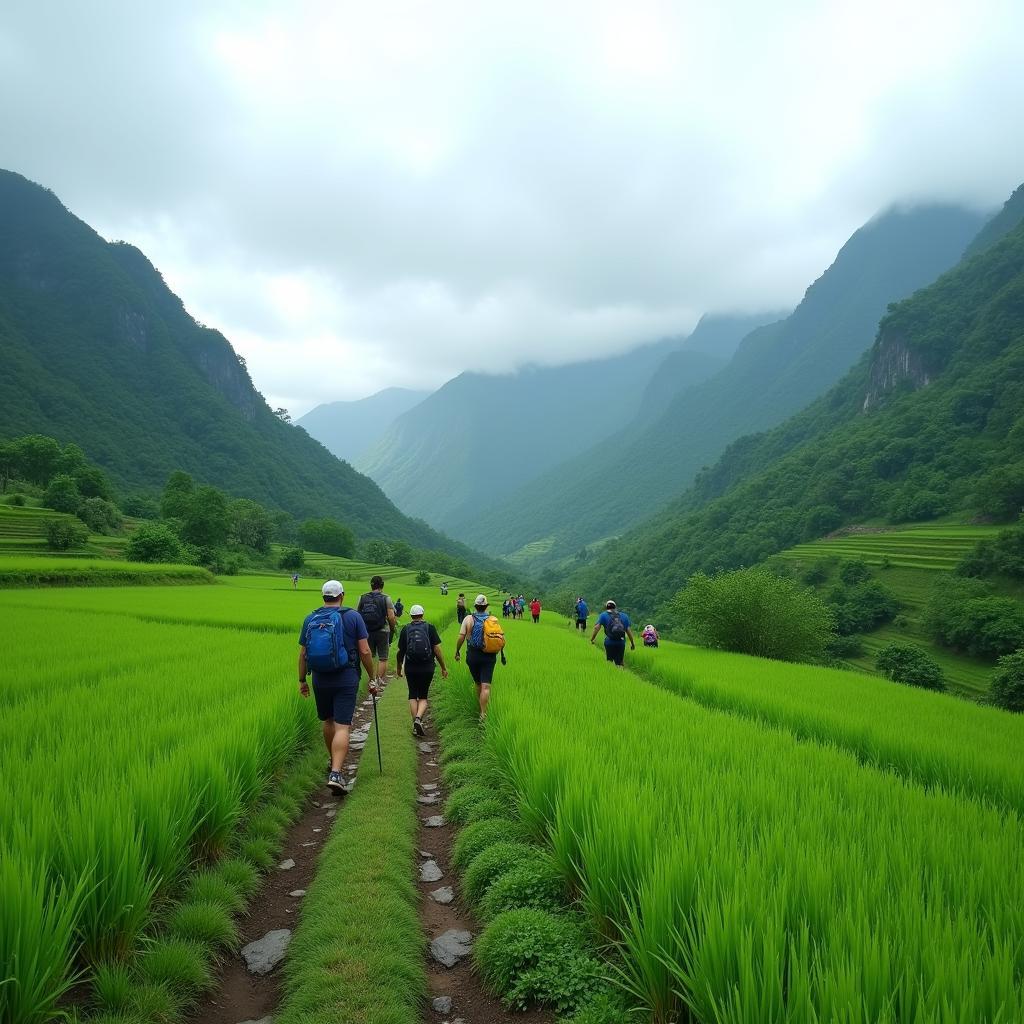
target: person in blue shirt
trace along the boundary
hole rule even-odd
[[[605,632],[605,648],[606,660],[612,662],[619,668],[623,668],[626,639],[628,638],[631,650],[635,650],[635,642],[631,629],[630,618],[624,613],[619,611],[614,601],[610,600],[606,602],[605,610],[598,616],[589,641],[593,644],[599,629],[603,628]]]
[[[356,610],[342,607],[343,586],[338,580],[329,580],[322,585],[323,606],[337,609],[341,617],[344,644],[348,652],[348,663],[334,673],[313,672],[313,689],[318,715],[323,724],[323,736],[329,755],[327,786],[338,793],[346,791],[341,769],[348,751],[350,729],[359,687],[360,661],[368,674],[372,694],[377,692],[366,624]],[[307,680],[306,646],[311,614],[304,619],[300,633],[298,666],[299,690],[302,697],[309,698],[310,690]]]
[[[576,618],[576,628],[585,633],[587,624],[587,620],[589,613],[589,609],[583,597],[579,596],[575,606]]]

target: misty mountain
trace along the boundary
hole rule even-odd
[[[594,437],[613,432],[639,412],[645,389],[664,359],[681,348],[683,339],[669,339],[608,358],[556,367],[527,367],[514,374],[494,375],[466,372],[451,380],[410,411],[399,417],[371,450],[358,461],[359,468],[378,482],[391,499],[411,513],[446,528],[473,518],[482,505],[488,505],[556,463],[580,451]],[[675,372],[701,380],[724,365],[716,356],[696,352],[682,360]]]
[[[1024,502],[1024,211],[1017,194],[981,232],[956,267],[893,308],[882,318],[873,346],[833,389],[788,421],[766,433],[740,439],[699,478],[694,488],[572,573],[570,587],[589,593],[612,591],[631,608],[649,615],[678,589],[692,572],[754,564],[796,543],[817,538],[841,526],[869,521],[895,523],[926,520],[950,513],[1013,522]]]
[[[12,172],[0,170],[0,438],[36,432],[79,444],[90,458],[107,470],[120,489],[156,491],[177,468],[232,494],[251,498],[299,517],[328,514],[345,522],[358,536],[397,539],[466,555],[467,550],[403,515],[373,482],[339,460],[301,429],[281,421],[255,389],[243,361],[220,333],[195,322],[140,250],[124,243],[109,243],[64,208],[53,193]]]
[[[319,405],[295,421],[337,457],[353,463],[369,449],[384,431],[388,430],[395,419],[424,400],[431,392],[391,387],[359,400],[330,402]]]
[[[879,320],[892,302],[906,297],[956,263],[985,220],[983,215],[957,207],[939,205],[889,211],[860,228],[841,249],[832,265],[810,286],[798,307],[787,318],[751,331],[723,370],[677,395],[654,423],[633,424],[538,478],[489,509],[459,534],[463,539],[509,556],[518,552],[522,563],[549,561],[577,552],[581,547],[622,533],[686,490],[702,467],[715,461],[733,440],[780,423],[837,382],[871,345]],[[501,530],[486,527],[500,520]]]

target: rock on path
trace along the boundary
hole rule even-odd
[[[430,892],[428,896],[438,904],[449,904],[453,902],[454,898],[454,892],[452,887],[448,886],[444,886]]]
[[[424,825],[427,827],[434,828],[443,826],[445,822],[443,816],[439,815],[434,815],[424,819]]]
[[[288,929],[277,929],[269,932],[262,938],[250,943],[242,948],[241,954],[250,972],[257,975],[266,975],[283,960],[293,932]]]
[[[450,929],[433,940],[430,945],[431,954],[436,961],[449,968],[453,966],[472,951],[472,936],[470,932],[464,930]]]
[[[278,870],[290,870],[294,868],[296,864],[295,860],[291,858],[287,858],[281,862],[278,866]]]
[[[420,872],[420,881],[425,882],[434,882],[443,878],[443,873],[437,863],[432,859],[426,861],[420,865],[419,874]]]
[[[450,996],[439,996],[432,999],[432,1007],[437,1013],[446,1014],[450,1012],[452,1008],[452,1000]]]

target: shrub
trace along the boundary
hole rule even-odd
[[[171,916],[169,923],[169,932],[174,938],[221,947],[236,948],[238,944],[238,930],[229,912],[222,906],[216,903],[190,901],[180,905]]]
[[[485,819],[465,825],[452,847],[451,862],[452,866],[461,871],[482,851],[491,845],[516,837],[517,828],[508,821],[500,819]]]
[[[876,663],[878,670],[894,681],[933,690],[945,690],[942,668],[916,645],[896,642],[888,645],[879,652]]]
[[[298,572],[303,568],[304,562],[304,552],[302,548],[296,547],[284,549],[278,561],[278,568],[294,572]]]
[[[483,980],[510,1007],[525,1009],[532,1004],[550,1006],[560,1013],[571,1012],[585,1001],[601,971],[599,962],[587,951],[581,930],[571,919],[535,909],[520,909],[499,915],[487,927],[477,942],[474,957]]]
[[[674,611],[694,640],[706,646],[788,661],[811,661],[820,659],[833,633],[833,616],[825,603],[811,591],[761,568],[749,568],[720,573],[713,577],[700,573],[695,574],[674,600]]]
[[[807,566],[801,574],[800,579],[807,585],[812,586],[824,583],[829,578],[829,564],[824,560],[820,559]]]
[[[990,586],[975,580],[963,579],[948,582],[936,589],[926,609],[925,625],[933,639],[946,646],[980,657],[996,658],[1013,652],[1024,645],[1024,612],[1019,603],[1010,598],[993,596]]]
[[[480,756],[475,758],[448,762],[442,769],[442,778],[446,786],[453,790],[465,785],[473,783],[481,783],[486,785],[495,786],[501,781],[501,776],[496,764],[489,758]]]
[[[463,895],[474,905],[479,904],[491,884],[503,873],[516,865],[530,860],[536,856],[537,848],[526,843],[505,841],[492,844],[475,856],[470,862],[463,875]]]
[[[889,590],[876,581],[867,581],[848,586],[833,587],[828,599],[833,606],[837,632],[846,635],[859,632],[867,632],[894,618],[900,604]]]
[[[43,497],[43,505],[56,511],[71,514],[76,514],[83,500],[74,478],[66,474],[61,474],[54,477],[48,485]]]
[[[415,580],[418,586],[428,586],[431,582],[431,574],[425,570],[420,570],[416,575]]]
[[[855,634],[848,634],[835,636],[826,647],[826,654],[830,660],[860,657],[864,652],[862,636]]]
[[[1024,650],[1020,650],[998,658],[997,669],[992,680],[990,692],[990,699],[993,704],[1010,712],[1024,713]]]
[[[469,823],[481,820],[499,818],[509,821],[509,807],[507,803],[493,796],[486,799],[473,802],[464,813],[464,823]]]
[[[139,526],[129,539],[126,548],[126,558],[130,561],[157,563],[178,561],[181,556],[181,545],[179,539],[166,524],[158,522],[148,522]]]
[[[593,994],[565,1024],[633,1024],[637,1018],[629,1013],[622,995],[609,985]]]
[[[26,504],[26,499],[24,494],[19,493],[15,493],[10,496],[8,503],[10,506],[17,507],[24,507]]]
[[[173,991],[186,993],[210,988],[214,984],[208,958],[202,947],[190,942],[178,939],[159,939],[152,944],[140,961],[140,972],[145,979],[155,984],[165,984]]]
[[[871,571],[866,561],[862,559],[851,559],[841,562],[839,569],[839,576],[842,582],[849,585],[854,585],[870,579]]]
[[[475,738],[468,736],[454,740],[449,742],[446,734],[446,739],[440,755],[441,764],[475,758],[479,754],[480,748],[479,735]]]
[[[546,909],[563,901],[565,896],[565,883],[552,858],[538,849],[533,858],[518,863],[497,877],[488,888],[479,905],[480,917],[487,921],[506,911],[524,908]]]
[[[47,544],[50,549],[62,551],[83,546],[88,541],[88,530],[82,523],[71,519],[49,520],[46,525],[46,532]]]
[[[1017,579],[1024,578],[1024,526],[1020,525],[1000,532],[995,538],[979,541],[974,548],[959,564],[956,571],[960,575],[974,577],[1005,576]]]
[[[120,529],[123,523],[123,518],[119,510],[111,501],[98,497],[91,497],[84,500],[78,510],[78,516],[89,528],[94,533],[106,534],[113,533]]]
[[[215,904],[232,913],[239,913],[245,910],[248,902],[239,887],[231,883],[227,877],[213,870],[206,870],[193,875],[187,893],[189,900],[209,904]]]
[[[449,796],[444,809],[444,816],[449,821],[460,823],[465,823],[470,820],[467,815],[473,805],[494,799],[493,789],[479,783],[470,783],[463,786]]]

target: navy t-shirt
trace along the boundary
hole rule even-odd
[[[577,617],[581,619],[585,619],[588,617],[589,609],[586,603],[582,601],[577,603],[576,608]]]
[[[605,641],[606,645],[614,645],[621,642],[624,646],[626,640],[625,636],[620,642],[609,638],[607,634],[609,625],[611,621],[610,611],[605,611],[601,612],[596,621],[598,626],[604,627],[606,636]],[[631,621],[627,615],[623,612],[618,612],[618,615],[624,628],[628,630],[631,626]]]
[[[338,686],[358,686],[360,675],[360,662],[358,650],[358,640],[368,638],[368,632],[362,616],[352,608],[340,608],[343,630],[343,640],[349,656],[349,663],[337,672],[323,672],[313,673],[313,681],[323,685]],[[299,646],[306,646],[310,619],[314,613],[310,613],[303,622],[299,638]]]

